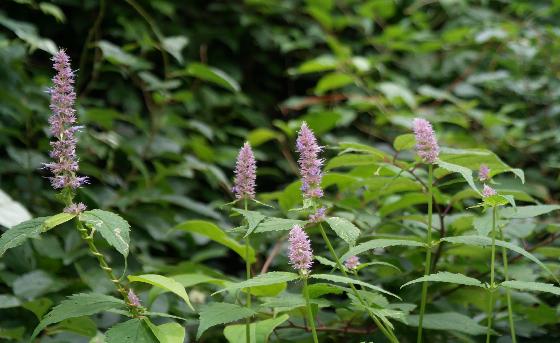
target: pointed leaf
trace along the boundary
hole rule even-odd
[[[352,248],[339,259],[344,262],[348,257],[360,254],[367,251],[379,248],[384,248],[392,246],[409,246],[422,247],[426,245],[421,242],[411,240],[395,239],[375,239],[360,244]]]
[[[105,343],[160,343],[146,322],[142,319],[135,318],[111,327],[106,333],[105,338]]]
[[[481,335],[486,333],[486,327],[480,325],[474,320],[462,314],[454,312],[449,312],[443,313],[424,314],[423,327],[428,329],[450,331],[456,331],[472,335]],[[419,315],[411,315],[406,317],[407,324],[411,326],[417,327],[419,322]]]
[[[459,284],[471,286],[484,287],[482,283],[478,280],[470,277],[468,277],[462,274],[446,272],[439,272],[437,273],[424,276],[408,282],[401,286],[402,288],[415,283],[427,281],[432,282],[442,282],[455,284]]]
[[[147,283],[152,285],[174,293],[184,300],[189,307],[194,311],[194,309],[185,290],[184,286],[175,280],[161,275],[153,274],[146,274],[137,276],[129,275],[128,278],[131,282],[140,282]]]
[[[511,280],[509,281],[503,281],[500,285],[507,288],[515,289],[523,291],[533,291],[546,292],[554,294],[560,296],[560,287],[557,287],[552,284],[546,283],[534,282],[530,282]]]
[[[311,274],[309,277],[311,278],[324,280],[333,282],[337,283],[352,284],[360,285],[373,290],[390,295],[399,299],[401,299],[400,297],[392,293],[381,288],[359,280],[355,280],[348,277],[341,276],[337,275],[327,274]]]
[[[299,275],[295,273],[285,272],[267,272],[269,273],[262,274],[248,280],[236,283],[232,283],[228,285],[223,289],[213,293],[212,295],[218,294],[226,291],[231,292],[241,289],[260,286],[264,286],[287,282],[299,279]]]
[[[252,338],[251,342],[258,343],[266,343],[275,328],[289,319],[289,314],[283,314],[281,316],[251,323],[250,326],[251,338]],[[236,324],[227,326],[224,330],[224,337],[231,343],[246,342],[246,324]]]
[[[244,216],[247,221],[248,225],[248,228],[246,233],[245,236],[246,237],[252,233],[260,222],[262,222],[266,217],[260,213],[255,211],[248,211],[240,209],[235,208],[232,210]]]
[[[203,333],[209,328],[216,325],[225,324],[252,316],[256,314],[252,309],[229,303],[210,303],[209,305],[203,308],[200,312],[200,321],[197,334],[197,341]]]
[[[283,231],[290,230],[295,225],[299,225],[303,227],[306,223],[305,221],[292,219],[279,218],[269,217],[260,222],[254,231],[254,233],[259,233],[275,231]]]
[[[126,220],[114,213],[97,209],[81,213],[79,218],[84,224],[100,233],[106,241],[125,257],[128,255],[130,238],[129,239],[130,226]]]
[[[530,218],[542,215],[560,209],[560,205],[535,205],[533,206],[519,206],[515,208],[506,208],[500,212],[501,216],[505,218],[516,219],[521,219]]]
[[[356,241],[360,234],[360,230],[352,223],[346,219],[338,217],[330,217],[325,220],[329,225],[335,232],[338,236],[348,243],[351,247],[355,245]]]
[[[446,162],[439,160],[437,163],[439,167],[449,171],[461,174],[465,180],[474,191],[478,194],[480,194],[480,192],[475,185],[474,180],[472,175],[472,171],[468,168],[458,165]]]
[[[32,238],[38,238],[42,230],[44,221],[49,217],[40,217],[38,218],[30,219],[11,228],[4,232],[0,238],[0,257],[9,249],[16,247],[24,243],[27,239]]]
[[[186,72],[187,74],[209,82],[213,83],[231,91],[236,92],[240,92],[240,87],[236,80],[232,78],[224,72],[222,70],[199,63],[192,63],[187,67]]]

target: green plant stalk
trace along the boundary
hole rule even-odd
[[[515,325],[514,327],[513,314],[511,298],[511,293],[509,289],[506,289],[506,295],[508,311],[508,318],[512,340],[513,343],[517,343]],[[506,248],[502,246],[502,255],[503,259],[504,275],[505,281],[509,281],[508,268],[508,261]],[[504,240],[502,228],[500,226],[499,231],[501,240]]]
[[[303,282],[303,293],[306,303],[308,321],[311,328],[314,343],[319,343],[318,339],[315,325],[315,321],[313,315],[312,309],[311,307],[309,294],[307,280],[307,275],[300,274]]]
[[[491,263],[491,270],[489,296],[488,310],[487,331],[486,342],[489,343],[491,334],[492,327],[493,309],[493,294],[494,290],[495,264],[495,253],[496,227],[496,223],[497,207],[493,206],[492,230]]]
[[[425,264],[425,269],[424,276],[429,275],[431,267],[432,239],[431,235],[432,233],[432,224],[433,190],[433,166],[431,163],[428,168],[428,216],[427,239],[426,257]],[[424,281],[422,285],[421,302],[418,328],[417,335],[417,343],[422,343],[422,336],[423,322],[426,304],[427,300],[428,282]]]
[[[248,281],[251,277],[251,265],[249,257],[250,257],[250,239],[248,234],[245,240],[245,254],[246,274],[246,278]],[[251,319],[249,316],[246,320],[246,343],[250,343],[251,341],[250,329]],[[246,293],[246,307],[251,309],[251,291],[250,287],[245,289]],[[244,208],[246,212],[248,208],[248,202],[246,198],[244,200]]]
[[[319,228],[322,236],[331,254],[334,259],[338,269],[342,272],[345,277],[349,277],[346,271],[342,265],[330,241],[327,236],[325,231],[321,223],[319,223]],[[382,332],[390,341],[394,343],[398,342],[398,340],[391,330],[385,327],[379,320],[379,319],[372,314],[369,310],[368,313],[372,319]],[[361,296],[353,284],[349,284],[354,294],[363,306],[367,306],[366,303]]]

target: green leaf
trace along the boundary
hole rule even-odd
[[[224,72],[222,70],[199,63],[192,63],[186,68],[186,73],[191,76],[213,83],[231,91],[236,92],[240,92],[240,85],[232,78]]]
[[[26,330],[24,326],[17,326],[19,327],[9,328],[4,328],[0,327],[0,338],[8,339],[9,340],[11,339],[16,340],[21,342],[24,334]]]
[[[145,320],[141,319],[135,318],[122,323],[120,323],[112,327],[106,332],[105,339],[105,343],[160,343]]]
[[[216,242],[229,248],[237,253],[242,258],[246,260],[245,245],[239,243],[233,239],[227,236],[227,234],[214,224],[210,222],[201,220],[190,220],[177,225],[173,230],[180,230],[194,233],[202,235]],[[249,262],[254,263],[255,261],[255,254],[254,249],[250,246],[249,253]]]
[[[25,221],[31,220],[31,215],[25,207],[18,202],[14,201],[9,195],[0,189],[0,225],[10,228]]]
[[[140,70],[149,69],[151,66],[151,64],[145,60],[134,55],[128,53],[123,50],[118,46],[110,42],[104,40],[100,40],[97,44],[101,50],[104,58],[108,60],[112,64],[125,66],[131,68],[135,70]]]
[[[340,88],[350,84],[354,82],[353,77],[349,75],[338,72],[333,72],[328,74],[327,74],[320,79],[317,84],[315,88],[315,93],[319,94],[323,94],[328,91]]]
[[[400,297],[392,293],[381,288],[359,280],[355,280],[347,277],[337,275],[327,274],[311,274],[309,277],[311,278],[324,280],[333,282],[337,283],[352,284],[360,285],[373,290],[390,295],[399,299],[401,299]]]
[[[472,171],[468,168],[458,165],[439,160],[437,163],[439,167],[440,167],[448,171],[458,173],[462,175],[462,176],[469,185],[476,193],[480,195],[480,193],[476,186],[472,175]]]
[[[560,287],[557,287],[552,284],[547,283],[533,282],[529,282],[512,280],[508,281],[504,281],[499,285],[507,288],[514,289],[525,291],[534,291],[551,293],[560,296]]]
[[[157,326],[151,322],[148,318],[143,319],[155,336],[160,343],[183,343],[185,339],[185,328],[178,323],[174,322],[171,322]]]
[[[442,282],[455,284],[459,284],[471,286],[484,287],[482,283],[478,280],[464,275],[462,274],[446,272],[437,272],[439,273],[427,275],[408,282],[401,286],[402,288],[415,283],[427,281],[430,282]]]
[[[76,214],[66,213],[59,213],[59,214],[49,217],[44,221],[43,225],[43,232],[45,232],[57,226],[69,221],[75,217],[76,217]]]
[[[182,49],[188,44],[189,40],[186,36],[173,36],[171,37],[167,37],[162,40],[162,45],[165,50],[171,55],[181,64],[183,63]]]
[[[491,246],[492,242],[492,238],[481,236],[473,236],[462,236],[448,237],[441,239],[444,241],[456,244],[463,244],[479,246]],[[559,281],[555,274],[538,259],[533,255],[522,248],[511,243],[504,241],[499,240],[495,240],[495,245],[499,246],[504,247],[517,253],[522,255],[537,264],[546,271],[558,282]]]
[[[417,104],[413,94],[409,89],[399,84],[392,82],[383,82],[378,84],[379,90],[384,94],[386,98],[392,101],[399,98],[401,99],[412,109],[416,108]]]
[[[271,335],[274,329],[290,318],[288,314],[281,315],[281,316],[251,323],[250,326],[250,332],[251,342],[258,343],[267,343],[270,335]],[[246,342],[246,324],[236,324],[227,326],[224,330],[224,337],[231,343]]]
[[[360,234],[360,230],[352,223],[346,219],[338,217],[330,217],[325,220],[329,225],[335,232],[337,235],[351,246],[355,245],[356,241]]]
[[[269,217],[264,220],[258,225],[254,231],[254,233],[259,233],[275,231],[283,231],[290,230],[295,225],[299,225],[303,227],[306,223],[305,221],[292,219]]]
[[[83,317],[70,318],[63,320],[59,324],[55,325],[50,328],[51,332],[63,331],[67,331],[75,333],[83,336],[90,337],[94,337],[97,332],[97,327],[95,322],[90,318],[86,316],[81,316]]]
[[[256,147],[269,141],[275,139],[279,139],[283,136],[277,132],[267,128],[258,128],[248,133],[247,139],[250,143],[252,147]]]
[[[481,335],[486,333],[486,327],[480,325],[471,318],[459,313],[453,312],[447,312],[443,313],[424,314],[423,327],[428,329],[450,331],[456,331],[472,335]],[[417,327],[419,322],[419,315],[411,315],[406,317],[406,321],[409,326]]]
[[[125,257],[129,254],[129,249],[130,237],[129,239],[130,226],[126,220],[114,213],[97,209],[81,213],[79,218],[84,224],[100,233],[106,241]]]
[[[406,246],[423,247],[426,245],[421,242],[411,240],[393,239],[375,239],[360,244],[352,248],[339,259],[344,262],[348,257],[361,254],[362,253],[373,249],[390,247],[391,246]]]
[[[534,205],[532,206],[518,206],[515,208],[507,208],[500,211],[500,215],[505,218],[514,219],[522,219],[531,218],[552,212],[560,209],[560,205]]]
[[[125,305],[123,301],[111,296],[91,293],[91,294],[80,293],[70,296],[55,307],[45,316],[34,330],[30,340],[31,341],[45,328],[49,325],[60,322],[66,319],[87,316],[112,309],[116,309],[123,308]]]
[[[207,329],[216,325],[225,324],[252,316],[256,314],[252,309],[229,303],[210,303],[209,305],[203,308],[200,312],[199,321],[199,325],[196,338],[198,340]]]
[[[48,310],[52,307],[53,303],[49,298],[43,297],[45,298],[40,298],[30,301],[27,302],[22,305],[22,307],[34,313],[38,320],[40,321],[41,319]]]
[[[194,309],[185,290],[184,286],[175,280],[171,278],[155,274],[146,274],[137,276],[129,275],[128,278],[131,282],[140,282],[147,283],[152,285],[174,293],[184,300],[189,307],[194,311]]]
[[[260,222],[262,222],[266,217],[260,213],[255,211],[248,211],[236,208],[233,208],[232,210],[244,216],[248,223],[248,228],[246,233],[244,237],[246,237],[252,233]]]
[[[0,309],[4,309],[8,308],[19,307],[21,304],[20,300],[16,297],[8,294],[0,294]]]
[[[241,282],[228,284],[224,289],[218,291],[213,293],[212,295],[218,294],[226,291],[231,292],[242,289],[247,288],[259,286],[263,286],[287,282],[299,279],[299,275],[294,273],[286,272],[267,272],[269,273],[262,274],[250,279]]]
[[[11,228],[4,232],[0,238],[0,257],[9,249],[16,247],[24,243],[27,239],[32,238],[38,238],[43,229],[43,225],[45,221],[48,217],[40,217],[38,218],[30,219]]]
[[[325,172],[333,169],[342,167],[347,168],[358,166],[362,166],[373,165],[377,164],[380,160],[377,155],[363,154],[343,154],[335,157],[329,160],[325,167]]]
[[[396,151],[399,151],[411,149],[415,146],[416,142],[415,135],[413,134],[403,134],[396,137],[393,143],[393,146]]]

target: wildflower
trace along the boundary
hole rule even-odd
[[[318,144],[316,138],[305,122],[301,126],[296,143],[296,149],[300,156],[298,160],[302,182],[301,190],[306,198],[318,198],[323,196],[323,191],[321,188],[322,173],[321,168],[324,161],[318,157],[322,149]]]
[[[77,215],[86,210],[86,206],[82,203],[81,202],[79,203],[73,203],[66,207],[64,210],[65,213],[68,213]]]
[[[86,177],[81,177],[76,175],[79,168],[76,152],[77,139],[74,134],[82,128],[75,125],[77,119],[74,107],[74,103],[76,96],[74,89],[74,73],[71,68],[70,63],[70,59],[64,50],[59,50],[53,57],[53,66],[57,73],[53,78],[53,87],[48,90],[51,97],[50,109],[52,110],[52,114],[49,120],[52,134],[56,140],[50,143],[52,148],[50,155],[54,162],[44,164],[55,175],[50,178],[52,187],[56,189],[69,188],[73,190],[88,182]]]
[[[482,193],[483,198],[484,197],[488,197],[493,196],[497,194],[496,190],[489,186],[485,184],[484,185]]]
[[[136,295],[132,289],[129,289],[128,296],[128,300],[131,306],[140,307],[141,305],[140,301],[137,295]]]
[[[255,195],[256,177],[256,163],[253,152],[249,143],[247,141],[240,150],[237,158],[235,172],[234,186],[232,190],[237,199],[254,199]]]
[[[479,174],[479,179],[482,183],[482,181],[486,181],[490,179],[490,168],[485,164],[481,164],[480,166],[478,176]]]
[[[290,263],[293,267],[295,269],[305,274],[309,273],[310,268],[311,270],[313,256],[309,238],[300,225],[294,225],[291,230],[289,236],[289,257]]]
[[[345,262],[345,267],[352,270],[352,269],[356,269],[359,264],[360,266],[360,262],[358,257],[356,256],[351,256],[347,258]]]
[[[416,138],[416,149],[419,156],[425,163],[432,164],[436,162],[438,158],[439,152],[439,148],[436,137],[431,124],[427,120],[419,118],[415,118],[413,122],[413,128]]]
[[[313,223],[317,223],[321,222],[325,220],[325,217],[326,207],[322,207],[318,209],[317,209],[315,213],[311,214],[309,217],[309,221]]]

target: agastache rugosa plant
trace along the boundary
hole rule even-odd
[[[313,132],[308,126],[306,122],[303,122],[300,128],[296,142],[296,150],[300,155],[298,161],[300,175],[302,184],[301,189],[304,200],[304,208],[311,207],[314,213],[309,216],[309,222],[317,224],[323,239],[337,267],[345,277],[349,277],[346,269],[342,264],[330,241],[322,224],[322,220],[325,214],[326,208],[320,207],[319,200],[324,194],[321,184],[323,173],[321,168],[323,164],[323,160],[319,155],[322,150]],[[386,327],[373,313],[372,311],[368,311],[368,313],[377,326],[388,339],[392,342],[398,342],[398,341],[391,329]],[[363,306],[367,308],[367,304],[354,285],[350,283],[353,294]]]
[[[433,185],[433,164],[437,162],[439,154],[439,146],[432,126],[427,120],[420,118],[416,118],[413,122],[413,129],[416,141],[416,151],[421,160],[428,165],[428,179],[427,183],[428,191],[427,197],[428,203],[428,219],[426,243],[427,245],[426,252],[425,269],[424,276],[430,275],[431,264],[432,244],[432,229]],[[417,335],[417,343],[422,342],[422,336],[423,322],[427,298],[428,282],[424,280],[422,287],[421,302]]]
[[[54,140],[50,143],[52,148],[50,155],[54,161],[44,165],[54,174],[50,179],[52,187],[56,190],[60,190],[65,206],[64,212],[76,215],[75,222],[82,239],[87,243],[90,253],[96,257],[100,267],[115,286],[127,304],[132,315],[139,315],[142,311],[142,307],[131,299],[129,295],[134,294],[127,290],[115,275],[112,268],[108,264],[103,254],[99,252],[93,240],[94,230],[89,231],[76,216],[87,209],[83,203],[74,203],[75,190],[87,182],[87,177],[77,175],[79,168],[76,151],[77,139],[76,134],[81,127],[76,125],[77,119],[74,104],[76,97],[74,89],[74,74],[70,64],[70,59],[65,51],[61,49],[53,56],[53,67],[57,73],[52,79],[53,87],[49,89],[51,100],[50,106],[52,113],[49,122]]]
[[[247,211],[248,207],[248,200],[251,200],[255,198],[256,177],[256,161],[251,147],[249,143],[245,142],[243,146],[240,150],[236,162],[235,175],[233,192],[237,200],[242,200],[244,204],[244,210]],[[247,233],[245,239],[245,253],[246,275],[247,281],[251,278],[250,245],[250,240],[249,233]],[[249,343],[251,339],[250,332],[250,318],[246,318],[246,341]],[[250,288],[246,288],[246,304],[247,308],[251,308],[251,293]]]

